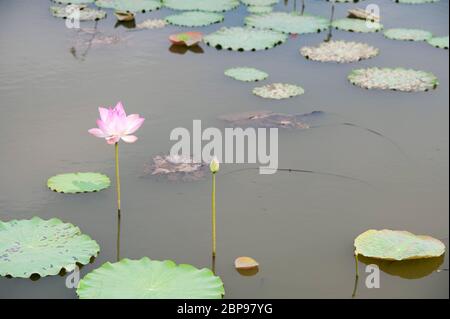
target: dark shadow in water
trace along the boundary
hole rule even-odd
[[[171,53],[183,55],[189,51],[196,54],[203,54],[204,52],[204,50],[198,45],[190,46],[190,47],[183,45],[176,45],[174,44],[169,47],[169,50]]]
[[[120,261],[120,252],[121,234],[121,210],[119,209],[117,213],[117,231],[116,252],[116,261]]]
[[[254,267],[251,269],[236,269],[237,271],[240,275],[248,277],[256,275],[259,271],[259,267]]]
[[[136,27],[136,21],[134,20],[130,21],[117,21],[114,26],[114,28],[119,28],[117,27],[122,26],[127,29],[135,29]]]
[[[332,27],[332,23],[334,20],[335,7],[335,3],[333,2],[331,5],[331,11],[329,23],[330,24],[327,36],[324,41],[325,42],[329,42],[332,38],[332,32],[333,28]]]

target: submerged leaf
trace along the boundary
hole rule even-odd
[[[437,48],[448,49],[449,49],[449,37],[447,36],[443,36],[445,37],[434,37],[432,38],[427,40],[428,43],[433,46]]]
[[[329,41],[320,43],[318,46],[312,47],[301,47],[300,53],[307,58],[316,61],[345,63],[358,61],[371,58],[377,55],[379,51],[378,49],[364,43],[340,41]]]
[[[344,19],[339,19],[332,22],[332,26],[337,29],[346,31],[366,33],[377,32],[383,29],[383,25],[378,22],[375,22],[358,19],[348,18],[342,18]]]
[[[166,21],[162,19],[148,19],[136,25],[136,29],[155,29],[164,28],[166,25]]]
[[[105,189],[109,187],[111,183],[109,177],[103,174],[97,173],[87,172],[82,173],[70,173],[57,175],[50,178],[47,182],[47,186],[52,190],[56,192],[65,193],[75,193],[96,192]]]
[[[239,0],[178,0],[163,0],[164,6],[170,9],[179,10],[189,11],[191,10],[196,11],[219,12],[223,12],[234,9],[240,5]]]
[[[234,264],[235,264],[235,268],[239,270],[248,270],[252,269],[257,268],[259,267],[259,263],[254,259],[250,257],[238,257],[237,259],[236,257]]]
[[[396,28],[392,28],[394,29],[389,29],[384,32],[384,36],[387,38],[395,40],[416,41],[424,41],[429,39],[432,37],[432,33],[428,31],[418,29]]]
[[[176,265],[173,261],[156,261],[145,257],[139,260],[124,259],[118,262],[114,263],[107,262],[97,269],[89,273],[81,280],[77,289],[78,296],[82,299],[221,299],[225,293],[222,281],[219,277],[215,276],[211,270],[205,268],[198,269],[191,265],[185,264]]]
[[[145,175],[158,176],[162,176],[166,177],[169,181],[193,181],[201,179],[205,176],[205,172],[207,171],[207,164],[203,162],[195,162],[192,157],[186,157],[178,155],[173,156],[169,155],[161,156],[163,155],[158,155],[153,158],[153,163],[147,166],[144,171]]]
[[[165,19],[167,23],[174,25],[188,27],[195,27],[206,26],[212,24],[222,22],[224,19],[224,15],[212,12],[192,11],[188,11],[179,14],[167,16]]]
[[[375,68],[359,69],[354,70],[349,74],[348,78],[351,83],[358,86],[369,89],[382,89],[395,90],[407,92],[414,92],[427,91],[431,89],[435,89],[439,83],[437,78],[431,73],[427,72],[401,68],[381,68],[373,67]]]
[[[244,67],[237,67],[235,68],[231,68],[225,71],[225,75],[232,78],[236,80],[247,82],[254,82],[263,80],[267,78],[268,74],[267,73],[260,70],[254,68]]]
[[[355,255],[359,254],[368,257],[389,260],[403,260],[429,258],[441,256],[445,251],[445,247],[442,242],[430,236],[416,235],[406,231],[397,231],[385,229],[383,230],[369,230],[359,235],[354,241],[355,251]]]
[[[303,114],[291,114],[275,113],[271,111],[252,111],[250,112],[245,112],[221,116],[220,119],[225,121],[236,127],[240,127],[245,128],[245,127],[266,128],[303,129],[310,129],[310,122],[314,121],[319,116],[325,113],[321,111],[315,111]]]
[[[9,275],[13,277],[28,278],[33,274],[37,274],[42,277],[58,274],[61,270],[74,271],[76,264],[84,265],[89,263],[91,258],[97,256],[100,249],[97,243],[88,236],[81,233],[79,228],[69,223],[64,223],[60,220],[55,218],[48,220],[44,220],[38,217],[33,217],[32,219],[26,220],[14,220],[7,222],[0,221],[0,275],[3,276]]]
[[[249,28],[233,27],[228,28],[224,27],[217,31],[206,36],[205,36],[204,40],[207,45],[220,49],[225,49],[237,51],[247,51],[266,50],[275,46],[281,44],[287,40],[287,36],[284,34],[279,32],[267,30],[261,30]]]
[[[283,12],[272,12],[272,13],[252,15],[245,18],[245,24],[249,26],[261,29],[267,29],[292,34],[299,34],[316,33],[325,30],[329,27],[329,19],[323,17],[310,15],[301,15]]]
[[[281,83],[274,83],[260,87],[254,88],[253,91],[254,94],[263,98],[276,99],[284,99],[304,94],[304,89],[301,87],[296,85]]]

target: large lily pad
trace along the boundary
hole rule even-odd
[[[212,271],[206,268],[198,269],[191,265],[183,264],[177,265],[172,261],[155,261],[145,257],[139,260],[124,259],[119,262],[113,263],[108,262],[104,264],[99,268],[86,275],[79,283],[77,290],[78,296],[82,299],[219,299],[223,297],[224,293],[224,289],[223,284],[220,278],[214,275]]]
[[[433,3],[438,2],[441,0],[393,0],[397,3],[408,4],[420,4]]]
[[[228,28],[224,27],[219,30],[204,37],[204,41],[207,45],[215,47],[218,49],[225,49],[237,51],[247,51],[266,50],[282,43],[286,41],[287,37],[285,34],[279,32],[267,30],[261,30],[249,28],[233,27]]]
[[[238,0],[212,0],[214,1],[208,0],[162,0],[165,7],[176,10],[182,10],[189,11],[191,10],[196,11],[219,12],[224,12],[236,8],[240,4]]]
[[[433,46],[437,48],[448,49],[449,47],[449,37],[447,36],[443,37],[434,37],[430,39],[427,40],[428,43]]]
[[[354,241],[355,251],[355,255],[359,254],[368,257],[386,260],[394,260],[399,261],[404,260],[428,258],[438,257],[444,254],[445,250],[444,244],[439,240],[429,236],[415,235],[406,231],[397,231],[385,229],[383,230],[369,230],[359,235]]]
[[[95,1],[93,0],[53,0],[53,2],[57,2],[56,3],[69,5],[74,4],[85,4],[92,3]]]
[[[114,4],[115,0],[95,0],[95,5],[102,8],[107,8],[112,9],[114,8]]]
[[[248,12],[252,14],[262,14],[269,13],[273,11],[273,7],[269,6],[248,6],[247,9]]]
[[[304,114],[291,114],[275,113],[271,111],[252,111],[250,112],[245,112],[220,116],[220,119],[225,121],[235,127],[248,128],[246,127],[263,128],[299,129],[308,129],[311,127],[310,123],[323,114],[322,110]]]
[[[195,27],[206,26],[212,24],[221,22],[224,20],[224,16],[221,14],[212,12],[192,11],[188,11],[179,14],[167,16],[165,19],[167,23],[174,25],[188,27]]]
[[[244,5],[251,6],[271,6],[276,4],[280,1],[278,0],[241,0],[241,1]]]
[[[24,278],[28,278],[32,275],[36,274],[42,277],[50,275],[57,275],[61,270],[74,271],[76,264],[84,265],[89,263],[90,259],[98,254],[100,249],[98,244],[88,236],[81,233],[79,228],[69,223],[64,223],[60,220],[55,218],[48,220],[44,220],[38,217],[33,217],[32,219],[24,220],[14,220],[7,222],[0,221],[0,275]]]
[[[316,61],[345,63],[358,61],[371,58],[377,55],[379,51],[378,49],[364,43],[340,41],[321,42],[318,46],[312,47],[301,47],[300,53],[307,58]]]
[[[100,7],[113,9],[117,11],[134,12],[147,12],[157,10],[161,8],[163,4],[158,0],[111,0],[98,0],[94,3]]]
[[[366,21],[367,20],[348,18],[342,18],[344,19],[339,19],[332,22],[332,26],[337,29],[345,31],[354,32],[366,33],[377,32],[383,29],[383,25],[378,22]]]
[[[396,28],[391,28],[393,29],[389,29],[384,32],[384,36],[387,38],[395,40],[414,41],[425,41],[429,39],[433,36],[431,32],[423,30],[418,29]]]
[[[401,68],[379,68],[375,67],[371,68],[353,70],[349,75],[348,78],[351,83],[358,86],[369,89],[380,89],[395,90],[407,92],[414,92],[427,91],[431,89],[435,89],[439,83],[437,78],[431,73],[427,72]]]
[[[50,178],[47,182],[47,186],[52,190],[56,192],[65,193],[75,193],[96,192],[105,189],[109,187],[111,183],[109,177],[103,174],[97,173],[87,172],[82,173],[70,173],[57,175]]]
[[[77,5],[69,5],[67,6],[51,6],[50,9],[51,13],[54,17],[66,19],[74,13],[74,10],[79,10],[79,17],[80,21],[93,21],[102,19],[106,17],[106,12],[103,11],[85,7],[81,7]]]
[[[235,67],[237,68],[233,68],[227,69],[224,73],[225,75],[239,81],[250,82],[262,81],[268,77],[267,73],[260,70],[254,68],[244,67]]]
[[[284,99],[304,94],[304,89],[301,87],[296,85],[281,83],[275,83],[267,85],[260,87],[254,88],[253,91],[254,94],[263,98],[276,99]]]
[[[144,176],[148,175],[160,177],[166,177],[170,181],[195,181],[203,178],[208,169],[208,165],[203,162],[195,162],[192,157],[185,157],[178,155],[157,155],[152,160],[151,165],[146,165],[144,169]]]
[[[362,0],[327,0],[328,2],[332,2],[334,1],[336,3],[358,3],[360,1],[364,1]]]
[[[300,15],[296,13],[276,12],[270,12],[272,13],[251,15],[245,18],[245,24],[252,27],[262,29],[267,29],[292,34],[299,34],[316,33],[325,30],[329,27],[329,19],[323,17],[310,15]]]

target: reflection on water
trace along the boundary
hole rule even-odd
[[[251,269],[236,269],[239,274],[243,276],[250,277],[256,275],[259,271],[259,267],[254,267]]]
[[[136,27],[136,22],[135,20],[129,21],[120,21],[118,19],[114,26],[114,28],[119,28],[117,27],[121,26],[127,29],[135,29]]]
[[[179,45],[173,44],[169,47],[169,51],[172,53],[183,55],[188,51],[197,54],[203,54],[204,52],[204,50],[198,45],[189,46],[189,47],[185,45]]]

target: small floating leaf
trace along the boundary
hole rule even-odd
[[[164,28],[166,25],[166,21],[162,19],[148,19],[136,25],[136,28],[139,29],[155,29]]]
[[[261,29],[267,29],[292,34],[299,34],[316,33],[325,30],[329,27],[329,19],[322,17],[310,15],[300,15],[295,13],[277,12],[270,12],[272,13],[252,15],[245,18],[245,24],[249,26]]]
[[[222,281],[219,277],[215,276],[211,270],[205,268],[198,269],[191,265],[185,264],[176,265],[173,261],[156,261],[145,257],[139,260],[124,259],[118,262],[114,263],[107,262],[97,269],[86,275],[80,282],[77,291],[78,296],[82,299],[196,299],[221,299],[225,293]]]
[[[250,257],[238,257],[237,259],[236,257],[234,264],[235,264],[235,268],[239,270],[248,270],[259,267],[259,263],[254,259]]]
[[[202,33],[198,32],[185,32],[181,33],[170,35],[169,40],[175,45],[184,45],[189,47],[192,46],[196,45],[200,42],[202,41],[203,37]]]
[[[240,4],[238,0],[212,0],[214,1],[208,0],[163,0],[164,6],[170,9],[190,11],[191,10],[196,11],[219,12],[224,12],[236,8]]]
[[[269,6],[248,6],[247,9],[248,12],[252,14],[262,14],[269,13],[273,11],[273,7]]]
[[[419,4],[434,3],[439,1],[441,0],[393,0],[397,3],[408,4]]]
[[[95,1],[93,0],[51,0],[54,2],[61,4],[71,5],[76,4],[85,4],[92,3]]]
[[[358,61],[371,58],[377,55],[379,51],[378,49],[364,43],[340,41],[329,41],[320,43],[318,46],[312,47],[301,47],[300,53],[307,58],[316,61],[345,63]]]
[[[403,260],[429,258],[441,256],[445,251],[445,247],[442,242],[430,236],[416,235],[406,231],[397,231],[385,229],[383,230],[369,230],[359,235],[354,241],[355,251],[355,255],[359,254],[363,256],[387,260]]]
[[[58,274],[62,270],[73,271],[77,263],[84,265],[89,263],[91,257],[96,256],[100,249],[97,243],[88,236],[81,233],[79,228],[69,223],[64,223],[60,220],[55,218],[48,220],[44,220],[38,217],[33,217],[32,219],[22,220],[14,220],[7,222],[0,221],[0,275],[3,276],[9,275],[13,277],[28,278],[33,274],[37,274],[42,277]]]
[[[337,29],[346,31],[366,33],[377,32],[383,29],[383,25],[377,22],[373,22],[359,19],[347,18],[342,18],[344,19],[339,19],[332,22],[332,26]]]
[[[278,0],[241,0],[241,1],[244,5],[251,6],[271,6],[276,4],[280,1]]]
[[[427,91],[431,89],[435,89],[439,83],[437,78],[431,73],[427,72],[401,68],[381,68],[373,67],[375,68],[358,69],[354,70],[349,74],[348,78],[351,83],[358,86],[369,89],[380,89],[395,90],[407,92],[414,92]]]
[[[254,88],[253,91],[254,94],[263,98],[276,99],[284,99],[304,94],[304,89],[301,87],[296,85],[281,83],[274,83],[260,87]]]
[[[52,177],[47,181],[47,185],[51,190],[62,193],[75,193],[94,192],[99,191],[105,189],[109,187],[111,182],[108,176],[98,173],[87,172],[83,173],[70,173],[57,175]]]
[[[79,10],[79,17],[80,21],[93,21],[102,19],[106,17],[106,12],[90,8],[82,8],[76,5],[67,5],[69,6],[62,7],[58,6],[54,6],[50,7],[51,14],[55,17],[60,18],[66,18],[74,14],[75,10]]]
[[[261,30],[249,28],[234,27],[226,28],[224,27],[217,31],[206,36],[205,36],[204,40],[207,45],[221,49],[225,49],[237,51],[247,51],[266,50],[275,46],[281,44],[287,40],[287,36],[284,34],[279,32],[267,30]]]
[[[170,24],[179,26],[190,27],[195,27],[206,26],[212,24],[221,22],[224,20],[224,16],[218,13],[197,11],[189,11],[178,14],[168,16],[164,19]]]
[[[231,68],[225,71],[225,75],[230,77],[236,80],[247,82],[250,82],[261,81],[267,78],[268,74],[260,70],[254,68],[244,67],[238,67],[234,68]]]
[[[424,41],[429,39],[432,37],[432,33],[428,31],[417,29],[395,28],[391,29],[389,29],[384,32],[384,36],[387,38],[395,40],[416,41]]]
[[[443,36],[445,37],[434,37],[432,38],[427,40],[428,43],[433,46],[437,48],[448,49],[449,49],[449,37],[447,36]]]

